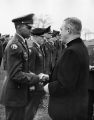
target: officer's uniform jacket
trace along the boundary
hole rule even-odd
[[[7,73],[7,79],[5,80],[2,92],[1,99],[1,103],[8,106],[23,106],[27,104],[28,100],[28,94],[29,86],[35,85],[39,81],[39,77],[38,76],[34,74],[30,74],[29,71],[29,54],[27,45],[25,44],[25,40],[18,34],[16,34],[13,38],[8,44],[5,50],[4,63],[4,67]]]
[[[49,42],[45,41],[47,42],[44,42],[41,46],[42,51],[44,54],[43,53],[44,59],[44,73],[49,74],[50,74],[50,70],[52,63],[52,50],[53,46],[50,45]]]
[[[31,48],[29,48],[29,53],[30,59],[29,57],[30,70],[35,73],[37,74],[42,73],[44,73],[44,67],[45,69],[44,62],[45,62],[44,59],[44,54],[43,49],[41,49],[39,44],[35,42],[33,42],[33,44]]]

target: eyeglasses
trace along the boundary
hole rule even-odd
[[[27,24],[24,25],[28,28],[27,29],[31,30],[32,26],[31,26]]]
[[[32,26],[26,25],[29,30],[33,27]]]

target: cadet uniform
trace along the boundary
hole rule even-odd
[[[29,63],[30,71],[35,73],[37,74],[41,73],[45,73],[45,55],[44,50],[42,45],[40,45],[35,41],[33,41],[33,43],[31,47],[29,49]],[[33,93],[32,95],[32,91],[29,91],[29,96],[30,94],[29,98],[30,100],[28,101],[30,101],[27,107],[27,115],[26,120],[31,120],[33,119],[35,114],[36,114],[38,108],[42,101],[42,99],[45,93],[44,92],[42,89],[42,85],[38,84],[36,85],[36,89]],[[46,31],[47,33],[47,28],[36,28],[32,30],[32,35],[34,35],[38,36],[43,35]],[[32,112],[33,111],[35,112]]]
[[[43,62],[44,64],[44,59],[43,52],[40,47],[40,45],[35,42],[33,42],[33,46],[30,48],[28,49],[31,49],[30,58],[30,63],[31,65],[30,66],[34,66],[34,68],[32,71],[32,67],[30,67],[30,69],[33,73],[33,71],[37,74],[41,73],[42,72],[43,74],[44,70],[44,66]],[[33,54],[33,58],[32,56]],[[34,59],[35,59],[35,60],[34,61]]]
[[[44,43],[39,45],[36,41],[35,43],[34,41],[32,46],[34,46],[30,48],[33,50],[31,50],[32,52],[31,53],[35,51],[36,56],[35,65],[34,64],[35,68],[35,73],[38,74],[41,72],[49,74],[47,73],[50,73],[48,71],[50,70],[47,70],[49,66],[48,63],[49,65],[49,60],[47,59],[51,59],[49,57],[50,54],[48,53],[50,52],[46,43],[48,42],[46,42],[42,42]],[[36,28],[32,30],[32,35],[39,36],[43,36],[44,34],[49,32],[50,31],[50,27],[46,28]],[[30,56],[31,60],[30,62],[32,63],[32,61],[35,61],[31,59],[34,59],[34,56],[33,58],[31,57]],[[44,39],[45,38],[40,38],[42,39],[44,40],[43,41],[45,40]],[[33,55],[31,54],[30,54],[31,56]]]
[[[29,90],[29,101],[27,106],[26,115],[26,120],[33,120],[34,117],[36,113],[40,103],[41,103],[42,99],[43,95],[44,97],[44,92],[42,88],[42,85],[40,84],[36,84],[35,87],[36,88],[33,92]],[[29,63],[30,71],[36,73],[36,74],[43,73],[43,66],[44,68],[43,63],[44,63],[43,61],[44,59],[41,51],[39,46],[34,42],[33,41],[33,46],[29,48]]]

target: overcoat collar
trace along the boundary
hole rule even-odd
[[[68,43],[67,42],[67,47],[68,47],[76,43],[80,43],[83,42],[81,38],[77,38],[73,40]]]

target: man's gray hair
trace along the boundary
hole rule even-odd
[[[82,23],[81,22],[78,18],[74,17],[68,17],[70,18],[66,18],[64,21],[66,22],[66,25],[69,25],[71,29],[73,34],[81,34],[82,27]]]

